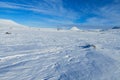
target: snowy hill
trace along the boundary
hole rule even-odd
[[[76,31],[81,30],[79,29],[78,28],[74,26],[75,27],[73,27],[69,30]]]
[[[11,20],[5,19],[0,19],[0,28],[6,28],[10,29],[11,28],[27,28],[27,26],[22,25],[15,22]]]
[[[8,29],[4,28],[6,29],[0,29],[0,80],[119,80],[120,78],[120,36],[119,38],[120,31],[111,31],[113,30],[100,32],[98,31],[84,31],[86,32],[76,31],[47,31],[30,28],[24,30],[22,29],[16,30],[11,29],[12,34],[5,34],[4,32],[8,30]]]

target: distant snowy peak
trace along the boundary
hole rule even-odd
[[[6,19],[0,19],[0,28],[23,28],[28,27],[17,23],[14,21]]]
[[[75,27],[73,27],[69,30],[75,31],[80,30],[80,29],[74,26]]]

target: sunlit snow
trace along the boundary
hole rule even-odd
[[[55,29],[49,31],[49,29],[45,30],[40,29],[36,28],[26,28],[22,27],[18,29],[14,28],[6,28],[2,27],[1,29],[0,27],[0,80],[120,80],[120,30],[118,29],[114,30],[98,31],[83,31],[59,30],[59,31]],[[6,32],[8,32],[11,34],[6,34]]]

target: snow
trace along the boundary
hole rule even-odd
[[[18,28],[18,29],[21,28],[22,29],[22,28],[27,28],[27,26],[22,25],[16,22],[11,20],[8,20],[8,19],[0,19],[0,28],[4,28],[4,29],[7,28],[8,29],[8,28],[13,28],[14,29],[14,28],[17,29]],[[22,28],[21,27],[22,27]]]
[[[75,26],[73,27],[69,30],[76,31],[81,30],[79,29]]]
[[[52,29],[53,30],[46,29],[30,28],[26,28],[20,27],[19,29],[17,28],[11,29],[13,28],[6,28],[2,27],[4,28],[0,28],[0,80],[119,80],[120,78],[120,36],[119,38],[120,31],[118,30],[95,31],[84,31],[82,32],[65,30],[63,31],[59,31]],[[11,34],[5,34],[5,32],[11,32]]]

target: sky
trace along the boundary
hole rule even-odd
[[[104,28],[109,26],[110,25],[114,26],[119,25],[120,25],[120,0],[0,0],[0,19],[7,19],[12,20],[16,22],[27,26],[34,27],[65,27],[74,26],[74,25],[79,27],[83,26],[86,28]]]

